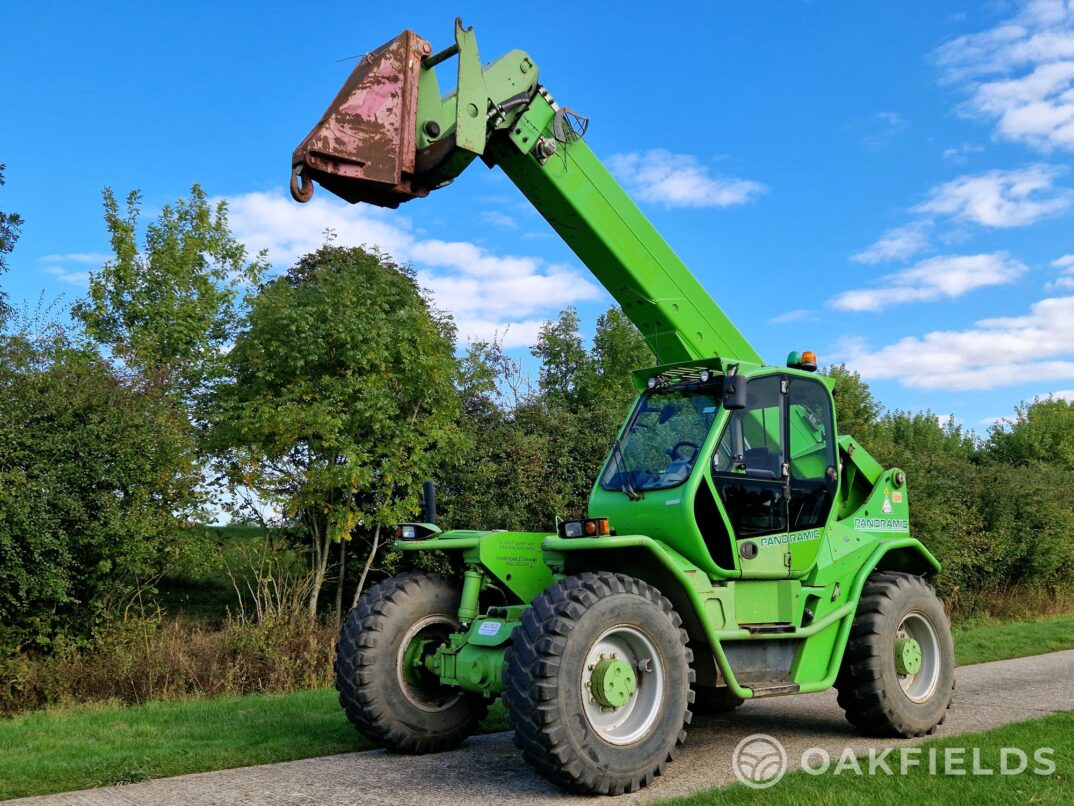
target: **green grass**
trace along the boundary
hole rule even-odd
[[[958,663],[962,665],[1027,656],[1074,648],[1074,614],[1017,622],[979,622],[954,628],[954,633]]]
[[[358,734],[343,715],[333,690],[324,689],[279,695],[255,695],[158,703],[129,707],[103,706],[40,712],[0,721],[0,799],[138,781],[147,779],[372,749],[373,745]],[[506,729],[504,710],[497,704],[482,725],[483,733]]]
[[[1074,802],[1074,712],[1068,712],[981,732],[927,741],[921,747],[938,749],[938,763],[942,769],[943,747],[980,748],[981,768],[991,768],[996,772],[990,776],[961,775],[957,776],[928,775],[926,754],[922,756],[926,768],[910,768],[907,775],[898,774],[898,757],[889,757],[888,764],[896,774],[856,775],[852,773],[812,775],[801,771],[790,773],[770,789],[756,790],[737,783],[729,787],[706,790],[693,795],[662,802],[666,806],[707,806],[717,804],[763,803],[767,806],[809,804],[813,806],[832,806],[868,804],[973,804],[977,806],[1018,803],[1031,804],[1069,804]],[[1029,770],[1016,776],[999,775],[999,749],[1003,747],[1020,748],[1028,754]],[[1033,775],[1035,749],[1045,747],[1054,748],[1055,773],[1047,776]],[[973,750],[967,750],[965,767],[969,771]],[[832,770],[838,760],[836,756],[832,761]],[[867,761],[860,767],[867,772]]]
[[[0,798],[46,793],[138,780],[369,749],[371,745],[356,733],[342,714],[333,691],[327,689],[278,695],[256,695],[147,704],[133,707],[100,706],[40,712],[0,721]],[[1010,624],[978,624],[955,629],[959,664],[1003,659],[1074,647],[1074,615]],[[485,732],[507,727],[499,704],[482,727]],[[1067,731],[1066,746],[1074,746],[1074,737]],[[828,787],[832,779],[821,778]]]

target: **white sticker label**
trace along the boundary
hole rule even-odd
[[[677,498],[675,499],[670,499],[666,501],[666,505],[669,506],[677,505],[681,503],[681,499]]]
[[[489,621],[481,623],[478,629],[478,634],[485,636],[493,636],[497,635],[501,628],[503,622]]]
[[[702,413],[705,414],[712,413],[716,411],[716,407],[714,406],[703,407]]]

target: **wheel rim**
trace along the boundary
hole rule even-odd
[[[646,634],[634,627],[619,625],[606,630],[592,644],[586,656],[581,675],[582,710],[590,726],[606,742],[616,745],[627,745],[638,741],[650,731],[660,715],[663,704],[666,681],[665,665],[654,643]]]
[[[455,704],[461,696],[461,690],[440,685],[438,679],[424,667],[424,658],[441,645],[447,643],[449,635],[459,629],[458,621],[450,614],[432,614],[416,622],[404,635],[399,648],[396,666],[398,684],[406,699],[417,708],[427,712],[436,712],[446,710]]]
[[[896,667],[896,674],[903,692],[911,701],[919,703],[926,701],[936,692],[941,672],[941,654],[936,630],[930,620],[922,612],[914,611],[905,615],[896,633],[893,650]]]

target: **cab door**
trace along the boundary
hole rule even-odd
[[[790,575],[791,559],[786,540],[788,528],[790,488],[787,463],[787,433],[786,380],[780,374],[748,380],[746,408],[732,411],[713,457],[712,478],[733,532],[732,538],[743,578],[785,578]]]
[[[822,382],[812,378],[792,376],[788,378],[787,408],[788,432],[788,477],[789,487],[788,510],[788,547],[791,557],[791,575],[795,576],[805,573],[814,563],[837,493],[838,479],[832,396]]]

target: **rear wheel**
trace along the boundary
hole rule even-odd
[[[897,572],[879,572],[871,576],[862,595],[837,681],[838,700],[849,721],[865,734],[879,736],[912,737],[933,733],[943,721],[952,699],[955,663],[953,641],[944,607],[931,586],[921,577]]]
[[[525,612],[506,659],[504,700],[524,759],[547,778],[561,786],[584,793],[617,794],[638,790],[660,774],[684,741],[690,717],[692,672],[686,634],[668,600],[645,582],[620,574],[587,572],[560,580],[547,588]]]
[[[369,589],[348,615],[340,637],[335,665],[336,687],[348,718],[363,735],[393,750],[417,754],[453,749],[471,734],[488,711],[483,697],[444,685],[424,667],[424,659],[448,641],[450,634],[459,630],[457,615],[462,589],[456,581],[437,574],[410,572],[397,575]]]

